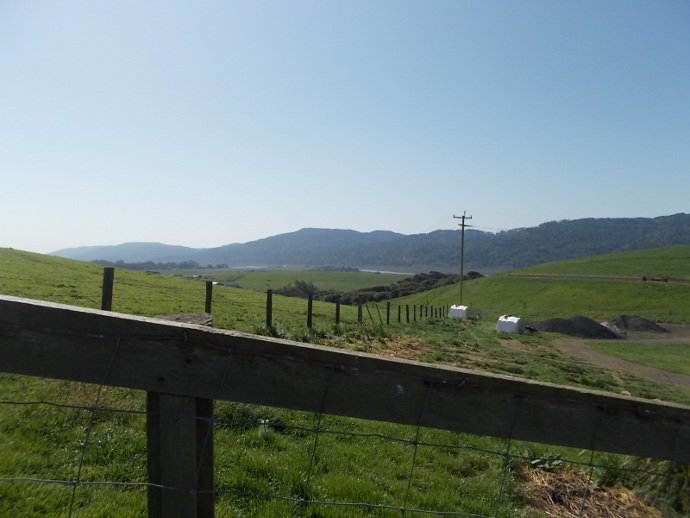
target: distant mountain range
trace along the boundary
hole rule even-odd
[[[129,243],[111,246],[93,246],[57,250],[50,255],[85,261],[99,260],[129,263],[163,263],[195,263],[203,267],[214,265],[268,267],[282,265],[320,267],[324,266],[384,269],[409,271],[454,270],[459,268],[461,230],[439,230],[425,234],[406,235],[388,231],[361,232],[349,230],[306,228],[295,231],[241,244],[231,244],[215,248],[199,249],[156,243]],[[547,222],[535,227],[521,228],[493,233],[470,229],[465,230],[464,271],[506,270],[547,262],[614,252],[684,244],[690,244],[690,214],[679,214],[654,218],[593,218]]]

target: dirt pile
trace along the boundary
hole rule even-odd
[[[620,315],[607,322],[606,326],[622,335],[628,332],[661,333],[668,333],[668,330],[654,322],[635,315]]]
[[[539,331],[546,332],[554,332],[587,339],[616,339],[621,337],[617,333],[592,319],[578,315],[565,318],[553,318],[539,323],[535,326]]]

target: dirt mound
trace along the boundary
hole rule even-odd
[[[629,331],[636,332],[663,333],[668,333],[668,330],[654,322],[635,315],[621,315],[616,317],[609,322],[609,325],[614,327],[622,331],[629,332]]]
[[[583,316],[576,315],[566,318],[554,318],[541,322],[536,326],[539,331],[546,332],[554,332],[587,339],[616,339],[621,337],[617,333],[593,320]]]

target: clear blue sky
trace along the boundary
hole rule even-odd
[[[0,153],[1,203],[0,246],[46,253],[66,247],[152,241],[204,248],[254,240],[307,227],[384,230],[410,234],[458,228],[454,216],[467,212],[476,228],[489,231],[535,226],[546,221],[592,217],[656,217],[690,210],[690,1],[527,0],[155,1],[0,1]]]

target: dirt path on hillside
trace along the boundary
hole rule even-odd
[[[555,341],[554,345],[562,352],[569,355],[607,369],[632,374],[656,382],[690,387],[690,376],[681,374],[673,373],[660,369],[631,362],[608,355],[595,350],[587,345],[587,339],[566,338]],[[625,339],[615,341],[623,346],[627,343],[642,343],[651,345],[658,344],[690,344],[690,326],[672,325],[668,324],[663,326],[670,332],[661,334],[641,334]]]
[[[677,278],[649,278],[645,280],[640,277],[628,277],[622,276],[600,275],[559,274],[554,274],[542,273],[538,274],[522,273],[509,273],[508,276],[517,278],[536,279],[580,280],[619,282],[651,283],[654,284],[690,284],[690,280]]]

